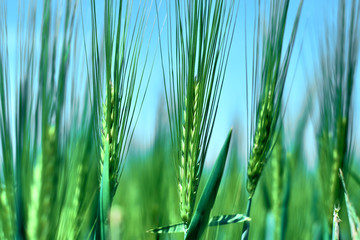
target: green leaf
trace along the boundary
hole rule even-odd
[[[214,226],[218,226],[230,224],[235,223],[240,223],[246,221],[250,221],[251,219],[245,215],[243,214],[234,214],[230,215],[224,215],[212,217],[207,225],[212,227]],[[146,231],[149,233],[154,233],[158,234],[167,233],[178,233],[183,232],[185,233],[187,228],[185,223],[178,223],[180,224],[176,224],[164,227],[153,229]]]
[[[184,223],[178,223],[180,224],[169,225],[171,226],[162,227],[154,229],[149,230],[146,232],[159,234],[166,233],[175,233],[186,232],[186,224]]]
[[[245,215],[243,214],[234,214],[232,215],[228,215],[216,216],[211,218],[208,225],[211,226],[217,226],[229,224],[236,223],[238,223],[246,221],[251,221],[251,219]]]
[[[214,166],[212,172],[203,192],[201,196],[193,218],[190,223],[189,228],[186,234],[185,239],[199,239],[204,231],[209,222],[209,216],[214,204],[220,183],[222,178],[223,172],[225,165],[229,147],[231,137],[232,133],[232,129],[231,129],[222,148]]]

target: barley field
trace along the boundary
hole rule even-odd
[[[360,239],[360,72],[359,68],[360,38],[360,0],[256,0],[31,0],[0,0],[0,239],[130,239],[267,239]]]

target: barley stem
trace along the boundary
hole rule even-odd
[[[241,240],[247,240],[249,236],[250,228],[250,222],[248,221],[244,223],[242,233]],[[252,202],[252,197],[249,197],[248,200],[246,214],[247,217],[250,217],[251,206]]]

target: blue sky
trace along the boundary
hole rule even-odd
[[[308,85],[313,85],[312,73],[319,46],[319,38],[323,33],[326,22],[336,22],[337,1],[333,0],[329,1],[323,0],[313,1],[305,0],[299,27],[297,39],[295,44],[293,57],[289,71],[285,95],[288,99],[288,103],[285,116],[285,128],[290,141],[294,126],[293,125],[298,116],[305,97]],[[209,148],[209,154],[210,162],[215,159],[230,128],[235,126],[236,132],[242,139],[240,149],[245,158],[246,148],[246,121],[245,68],[245,10],[248,24],[252,23],[254,16],[254,10],[253,1],[241,1],[229,60],[217,118],[214,129],[213,136]],[[146,148],[151,144],[154,134],[157,109],[160,99],[164,99],[163,78],[161,68],[160,54],[156,51],[158,46],[157,28],[155,29],[150,43],[150,56],[154,57],[154,66],[148,90],[136,130],[133,145],[134,149],[140,146]],[[17,1],[7,1],[8,11],[9,50],[11,71],[14,72],[14,54],[16,43],[16,29],[18,8]],[[306,131],[306,139],[304,143],[308,150],[309,161],[313,161],[315,149],[314,130],[317,121],[315,113]],[[85,37],[89,40],[90,30],[90,9],[88,1],[82,0],[85,31]],[[355,119],[359,119],[360,89],[358,70],[355,87],[354,98]],[[290,33],[289,28],[295,16],[299,0],[290,1],[289,24],[286,34],[287,38]],[[156,16],[154,1],[150,10],[147,38],[149,37]],[[354,120],[354,130],[355,146],[358,145],[360,134],[358,123]],[[163,2],[159,7],[161,26],[166,15],[165,6]],[[98,1],[97,13],[101,14],[103,10],[101,1]],[[252,37],[252,28],[247,25],[248,37]],[[138,4],[139,0],[134,1],[134,8]],[[360,150],[355,147],[358,155]],[[38,6],[41,6],[41,1],[38,1]]]
[[[304,0],[304,4],[292,61],[288,74],[285,96],[288,100],[285,116],[285,127],[288,140],[291,140],[294,128],[294,124],[299,115],[309,85],[313,87],[315,83],[312,77],[313,68],[318,52],[319,40],[324,30],[324,27],[328,22],[335,23],[336,19],[337,1],[308,1]],[[237,23],[225,79],[224,86],[219,109],[211,143],[210,144],[208,157],[213,160],[219,151],[229,129],[235,126],[237,133],[242,140],[239,147],[245,158],[246,148],[246,129],[245,60],[245,20],[245,9],[247,17],[247,23],[253,22],[254,10],[253,1],[246,1],[246,8],[243,0],[241,1],[237,19]],[[159,64],[155,65],[153,74],[151,80],[151,85],[148,92],[139,124],[136,133],[136,141],[137,143],[146,145],[150,143],[152,138],[156,119],[154,107],[159,102],[160,96],[164,97],[164,93],[162,81],[162,75],[160,67],[160,60],[156,60]],[[306,129],[306,138],[304,142],[307,149],[308,162],[313,163],[315,156],[315,129],[317,125],[317,117],[315,113]],[[288,31],[286,33],[288,38],[290,33],[289,28],[295,17],[299,1],[295,0],[290,3]],[[355,119],[359,119],[359,112],[355,109],[359,109],[360,95],[359,83],[357,82],[355,88],[354,97]],[[354,138],[358,139],[360,135],[358,130],[357,121],[354,121]],[[252,33],[252,28],[247,26],[248,38]],[[160,6],[160,11],[165,11],[164,6]]]

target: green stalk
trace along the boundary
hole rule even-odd
[[[248,238],[250,229],[250,222],[245,222],[243,226],[242,234],[241,239],[243,240]],[[246,212],[246,216],[249,217],[250,215],[252,200],[251,196],[250,198],[249,196],[248,200]]]

